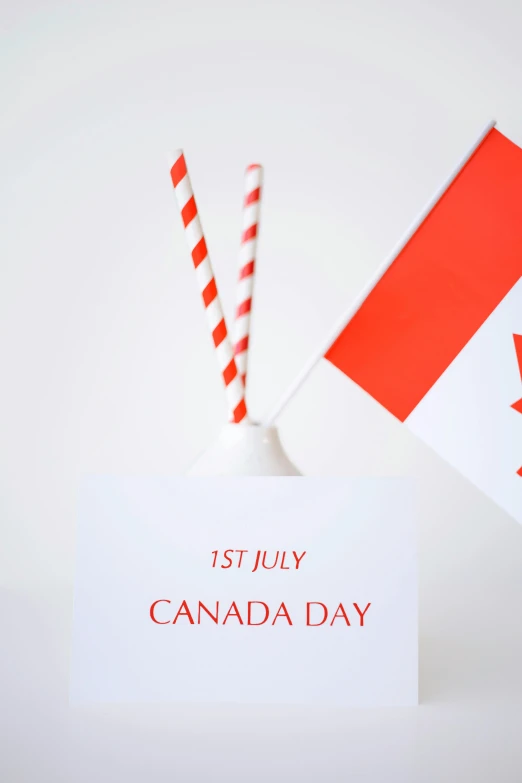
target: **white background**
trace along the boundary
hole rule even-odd
[[[522,7],[513,0],[370,1],[178,2],[2,0],[1,259],[1,538],[2,722],[0,765],[5,783],[109,781],[302,780],[520,780],[522,763],[519,729],[522,719],[522,529],[325,362],[279,420],[290,457],[308,474],[415,474],[420,486],[420,563],[421,707],[416,710],[351,711],[268,708],[185,709],[153,705],[74,710],[66,703],[71,623],[75,498],[79,477],[86,472],[180,472],[218,431],[226,408],[168,175],[168,150],[184,146],[225,306],[233,305],[243,167],[256,159],[266,166],[248,401],[255,416],[270,406],[490,117],[496,115],[500,130],[521,145]]]

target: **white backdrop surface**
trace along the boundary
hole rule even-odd
[[[522,6],[511,1],[358,2],[336,0],[268,2],[178,2],[2,0],[2,176],[0,182],[1,521],[0,578],[2,719],[0,777],[5,783],[170,780],[436,781],[461,779],[519,781],[522,773],[519,727],[522,721],[522,529],[328,364],[320,365],[280,420],[282,437],[291,458],[309,475],[415,475],[419,486],[421,706],[417,709],[350,711],[305,708],[128,706],[74,709],[67,702],[72,606],[75,501],[79,479],[86,473],[180,473],[219,431],[226,408],[168,175],[168,151],[184,146],[225,307],[233,308],[243,167],[253,160],[266,166],[251,356],[249,400],[255,417],[270,407],[491,115],[512,140],[522,145],[520,102]]]

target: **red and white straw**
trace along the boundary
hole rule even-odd
[[[238,370],[244,384],[246,384],[252,302],[260,210],[263,169],[259,164],[252,164],[247,167],[245,174],[245,181],[242,231],[239,264],[239,275],[237,287],[236,315],[233,333],[234,353]]]
[[[237,423],[248,420],[243,383],[237,369],[231,342],[229,338],[221,304],[219,300],[215,279],[207,249],[188,172],[182,150],[177,150],[173,155],[174,162],[171,168],[171,176],[196,274],[216,352],[218,362],[225,386],[231,421]]]

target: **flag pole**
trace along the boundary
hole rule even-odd
[[[490,132],[494,127],[496,122],[493,118],[483,129],[473,144],[438,189],[398,242],[367,284],[355,298],[315,353],[311,357],[298,375],[277,403],[262,420],[263,426],[271,426],[286,406],[299,390],[313,369],[357,312],[371,292],[412,237]]]

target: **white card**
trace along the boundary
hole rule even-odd
[[[417,574],[412,488],[408,479],[275,477],[199,478],[167,477],[100,477],[87,480],[80,493],[70,698],[73,703],[142,701],[268,703],[362,706],[414,705],[418,701]]]

